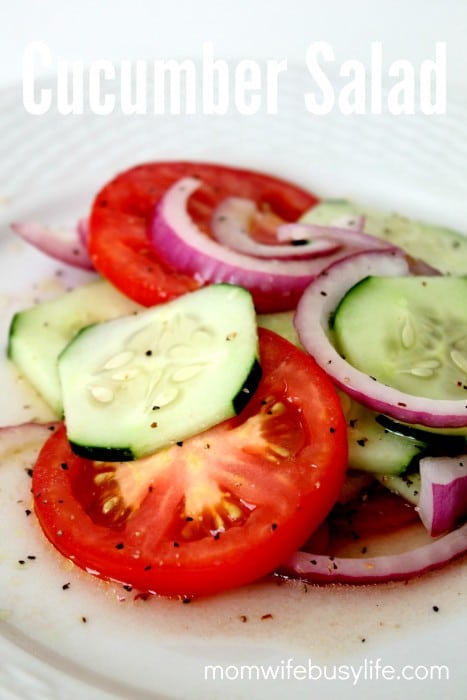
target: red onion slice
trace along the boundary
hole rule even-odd
[[[390,276],[395,277],[409,274],[409,264],[403,255],[396,252],[375,251],[357,253],[333,264],[311,283],[300,299],[294,321],[301,343],[340,388],[359,402],[378,412],[385,414],[403,422],[443,428],[467,426],[467,398],[463,400],[436,400],[408,394],[381,383],[346,362],[333,346],[327,334],[327,330],[330,316],[348,290],[368,275]]]
[[[56,422],[41,423],[27,422],[22,424],[0,427],[0,453],[2,460],[10,456],[29,453],[39,449],[59,424]]]
[[[215,238],[221,244],[232,250],[252,256],[262,258],[299,259],[327,255],[336,251],[340,248],[340,243],[329,238],[311,238],[310,233],[310,226],[306,224],[286,224],[279,227],[284,236],[284,231],[292,227],[291,231],[294,235],[287,240],[300,241],[300,245],[294,244],[286,245],[280,243],[279,234],[274,244],[263,244],[254,240],[248,233],[253,219],[258,210],[254,201],[245,198],[229,197],[221,202],[213,212],[212,221],[212,231]],[[297,236],[297,227],[302,235]]]
[[[77,231],[79,239],[83,245],[87,250],[87,245],[89,237],[89,218],[82,218],[78,220],[77,227]]]
[[[53,258],[72,266],[84,269],[92,270],[93,266],[83,239],[84,230],[80,233],[76,230],[60,228],[53,229],[41,224],[34,222],[16,222],[11,225],[12,230],[24,240],[32,245],[42,252]]]
[[[306,260],[266,260],[229,250],[200,231],[187,213],[187,203],[190,196],[200,185],[199,179],[191,178],[183,178],[172,186],[165,194],[155,211],[150,227],[150,233],[153,244],[158,254],[164,261],[175,269],[191,275],[202,283],[217,282],[226,282],[245,287],[252,293],[258,311],[285,310],[294,308],[303,291],[314,277],[329,265],[355,251],[355,246],[344,246],[334,254]]]
[[[346,228],[333,226],[325,226],[309,223],[298,223],[285,224],[278,227],[278,238],[285,240],[290,240],[304,238],[319,238],[330,239],[340,244],[351,246],[355,249],[364,250],[382,249],[401,250],[389,243],[385,240],[369,234],[365,233],[359,229]]]
[[[427,457],[420,460],[420,466],[421,486],[418,510],[419,515],[423,523],[432,536],[436,536],[452,529],[461,517],[467,515],[467,454],[456,457]]]
[[[363,558],[332,557],[324,555],[315,555],[301,551],[296,552],[280,569],[279,573],[311,582],[337,582],[361,584],[398,580],[404,580],[443,566],[467,552],[467,523],[461,527],[427,544],[402,553]]]

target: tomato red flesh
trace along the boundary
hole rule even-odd
[[[260,330],[260,352],[264,378],[243,413],[198,436],[137,462],[116,464],[94,463],[72,454],[63,427],[50,438],[42,450],[32,475],[36,514],[48,538],[63,553],[81,567],[142,590],[168,595],[200,596],[250,582],[269,573],[299,547],[326,516],[336,500],[344,480],[347,454],[345,421],[333,386],[310,357],[276,334]]]
[[[235,196],[253,199],[261,211],[272,212],[283,221],[294,221],[318,201],[314,195],[292,184],[269,175],[252,171],[212,164],[188,162],[159,162],[137,166],[119,175],[106,185],[95,198],[90,217],[88,248],[95,269],[130,298],[146,306],[150,306],[169,300],[198,287],[199,283],[191,277],[173,270],[162,261],[148,239],[148,225],[158,201],[176,181],[187,176],[199,177],[203,184],[190,198],[188,209],[191,216],[200,229],[209,235],[213,210],[226,197]],[[264,295],[259,301],[262,311],[274,311],[280,308],[274,298]]]

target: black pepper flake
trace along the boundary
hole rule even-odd
[[[128,592],[131,592],[133,589],[133,587],[129,584],[124,584],[122,588]]]
[[[122,550],[124,547],[124,543],[120,542],[115,545],[115,548],[118,550]]]
[[[19,561],[18,559],[18,564],[23,565],[26,563],[25,560],[21,559]]]
[[[152,350],[148,349],[145,353],[145,355],[149,357],[150,356],[152,356]]]
[[[149,571],[153,568],[152,567],[151,565],[147,565],[144,567],[144,571]]]
[[[271,530],[274,531],[276,530],[278,526],[277,523],[272,523],[271,526]]]
[[[158,427],[158,423],[154,421],[154,423],[153,421],[150,425],[151,428],[156,428]]]
[[[364,554],[367,552],[367,547],[365,546],[364,545],[361,549],[361,553]]]
[[[190,604],[192,602],[191,599],[192,598],[185,597],[185,599],[184,597],[182,601],[183,603],[184,604]]]
[[[314,560],[310,560],[310,563],[313,565],[317,565],[317,560],[313,559]]]
[[[32,513],[31,509],[26,509],[25,512],[26,516],[27,516],[31,515],[31,511]]]
[[[329,429],[329,431],[331,434],[335,433],[335,428],[331,426]]]
[[[81,622],[85,624],[87,623],[87,618],[86,616],[82,616],[81,618]]]
[[[177,441],[176,444],[177,446],[182,447],[183,445],[183,441]]]
[[[155,404],[152,408],[153,411],[160,410],[160,406],[156,405]]]
[[[71,585],[70,582],[68,582],[62,585],[62,590],[67,590],[69,589]]]
[[[36,559],[36,556],[34,555],[28,555],[27,558],[28,560],[32,560],[31,561]]]
[[[213,539],[217,541],[218,540],[220,539],[220,534],[221,533],[218,532],[214,533],[213,538]]]
[[[361,638],[361,643],[365,643],[366,642],[366,638]]]
[[[365,437],[357,440],[357,444],[362,447],[364,447],[368,441],[368,438]]]
[[[324,297],[327,296],[327,292],[322,290],[320,291],[320,295]]]
[[[62,462],[61,465],[60,464],[62,470],[68,470],[68,464],[64,462]]]
[[[173,544],[174,547],[176,548],[180,547],[180,543],[176,541],[174,541]]]
[[[436,605],[435,604],[432,608],[433,611],[435,612],[439,612],[439,607]]]
[[[242,623],[246,623],[248,621],[248,617],[245,615],[240,615],[239,618]]]
[[[260,619],[262,620],[271,619],[273,618],[273,615],[270,613],[266,613],[268,614],[263,614]]]
[[[194,518],[191,516],[187,516],[185,519],[186,522],[193,522]]]
[[[33,473],[33,469],[32,468],[28,468],[27,470],[26,468],[26,472],[29,477],[32,477]]]

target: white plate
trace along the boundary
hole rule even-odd
[[[262,583],[189,605],[154,599],[141,601],[118,586],[104,584],[68,566],[44,541],[33,519],[23,513],[30,502],[29,481],[5,462],[0,469],[0,698],[30,700],[137,698],[284,698],[373,698],[438,698],[444,695],[452,700],[464,698],[467,679],[465,648],[467,561],[409,583],[359,587],[319,587]],[[135,117],[58,116],[32,117],[24,113],[18,88],[0,94],[0,132],[6,145],[0,161],[0,216],[2,221],[0,271],[3,338],[12,309],[29,304],[35,296],[52,295],[78,278],[67,269],[57,276],[58,265],[11,239],[6,223],[14,218],[35,218],[48,223],[72,223],[85,211],[96,188],[118,170],[144,160],[168,158],[211,160],[267,170],[311,187],[321,195],[346,196],[466,230],[467,172],[467,102],[451,95],[447,116],[312,116],[305,111],[302,94],[309,88],[306,74],[290,69],[280,91],[279,114],[245,117],[233,112],[225,116]],[[0,423],[47,415],[45,407],[3,366],[1,372]],[[419,668],[418,675],[430,674],[429,665],[448,666],[450,680],[382,680],[381,665],[393,665],[398,676],[406,664]],[[224,665],[225,680],[204,680],[205,665]],[[359,681],[341,679],[351,663],[361,674]],[[254,680],[270,666],[277,679]],[[240,665],[250,665],[243,681],[237,679]],[[336,680],[313,680],[320,672]],[[17,563],[29,555],[37,556],[23,565]]]

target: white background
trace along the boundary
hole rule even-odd
[[[368,61],[370,41],[383,41],[385,65],[400,57],[417,62],[434,57],[434,41],[446,41],[448,50],[448,81],[467,88],[467,2],[461,0],[155,0],[0,0],[2,15],[0,31],[0,86],[20,81],[22,76],[22,57],[26,43],[37,40],[46,42],[56,59],[80,59],[88,63],[96,59],[199,57],[203,41],[213,41],[216,58],[285,58],[303,65],[306,48],[314,41],[328,41],[333,47],[339,64],[350,57]]]

